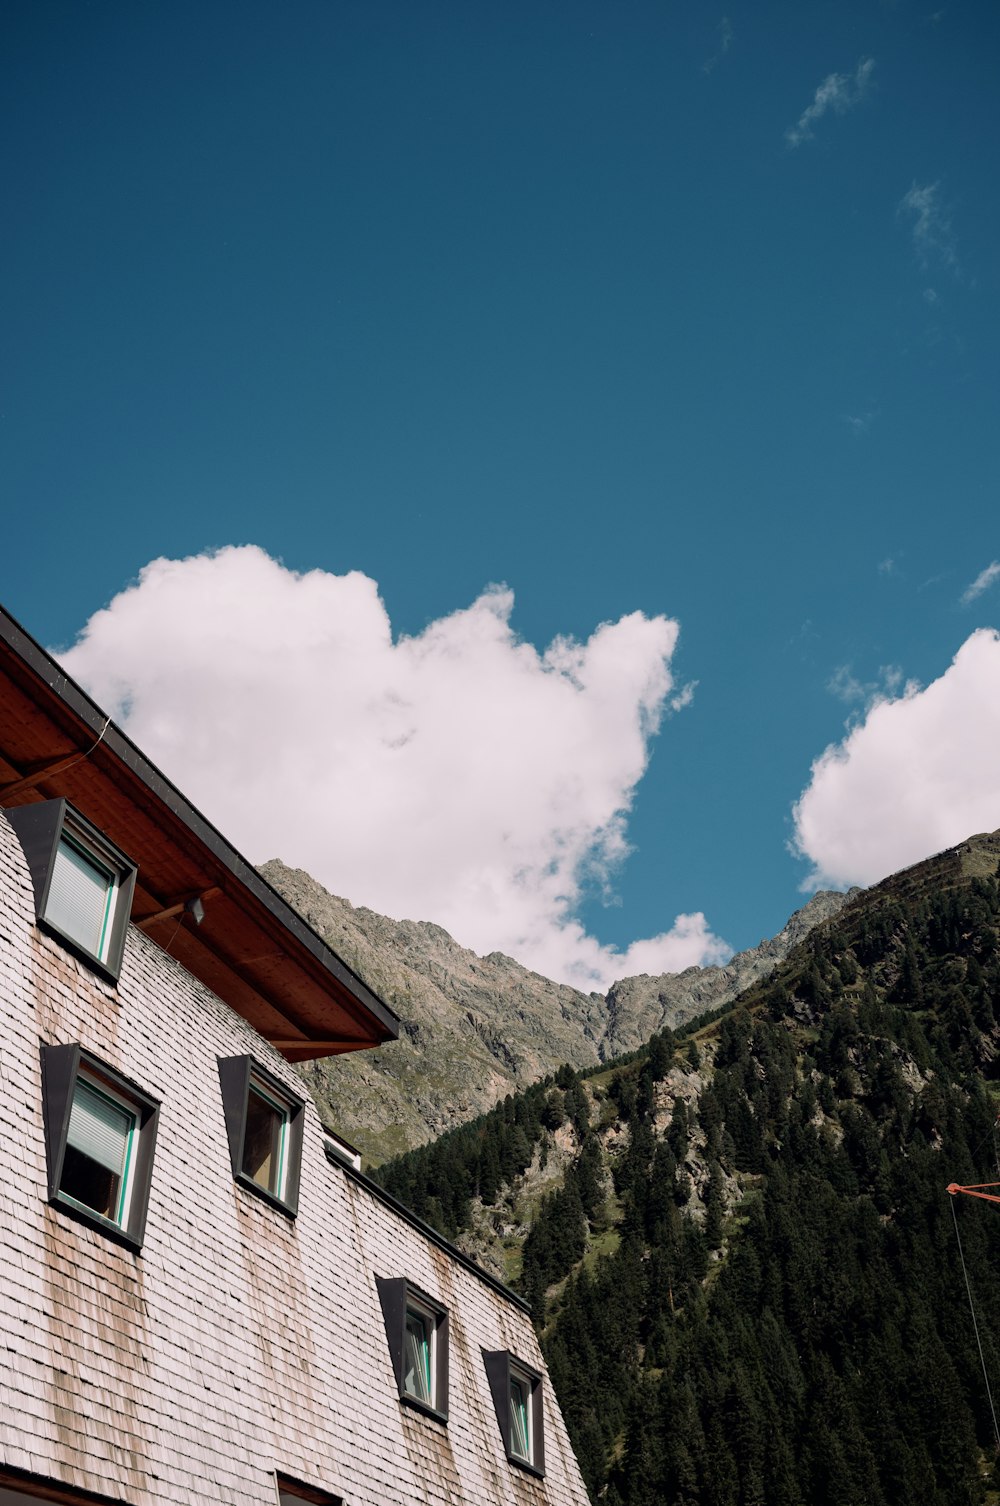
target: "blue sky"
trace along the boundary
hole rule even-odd
[[[691,704],[663,719],[642,778],[621,770],[631,855],[578,885],[568,911],[601,943],[622,950],[691,911],[737,948],[774,932],[798,903],[811,863],[789,853],[793,807],[827,746],[878,732],[872,717],[896,707],[880,767],[909,763],[919,700],[975,630],[1000,624],[1000,571],[962,597],[998,557],[998,9],[991,3],[588,4],[162,3],[9,2],[3,7],[3,390],[0,414],[4,603],[43,643],[62,648],[150,562],[252,543],[292,571],[361,572],[377,584],[394,635],[418,635],[504,582],[514,594],[510,628],[537,649],[638,612],[680,624],[670,664],[675,690],[696,681]],[[832,855],[841,817],[831,796],[811,861],[837,882],[873,878],[969,820],[1000,827],[1000,787],[982,753],[970,808],[924,779],[909,807],[949,806],[951,824],[898,832],[864,859]],[[990,639],[947,716],[962,748],[993,736]]]

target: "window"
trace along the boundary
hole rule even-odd
[[[517,1359],[507,1351],[484,1352],[484,1360],[505,1451],[510,1462],[541,1476],[544,1472],[544,1458],[542,1380],[541,1374]]]
[[[279,1506],[301,1506],[305,1502],[312,1503],[312,1506],[343,1506],[342,1498],[290,1479],[280,1474],[276,1475],[277,1494]]]
[[[406,1395],[430,1407],[434,1407],[434,1355],[436,1332],[435,1320],[432,1313],[414,1301],[409,1301],[405,1313],[405,1325],[402,1388]]]
[[[220,1082],[234,1178],[242,1185],[294,1217],[297,1209],[303,1126],[304,1103],[249,1057],[219,1059]]]
[[[362,1167],[361,1153],[341,1136],[327,1129],[324,1133],[324,1150],[328,1160],[351,1168],[360,1172]]]
[[[0,1464],[0,1506],[38,1506],[39,1501],[59,1503],[63,1506],[117,1506],[112,1498],[83,1489],[75,1489],[54,1479],[31,1474],[13,1466]]]
[[[80,1073],[75,1086],[71,1109],[59,1191],[62,1196],[120,1225],[126,1220],[131,1191],[131,1166],[139,1116],[119,1097]]]
[[[512,1371],[510,1375],[510,1452],[521,1461],[530,1463],[532,1459],[532,1435],[530,1405],[531,1390],[529,1380]]]
[[[446,1421],[448,1392],[448,1311],[405,1279],[376,1277],[392,1364],[401,1400]]]
[[[248,1091],[241,1169],[256,1185],[280,1200],[284,1197],[287,1167],[287,1146],[290,1114],[288,1106],[275,1100],[252,1074]]]
[[[96,970],[115,981],[119,975],[137,867],[75,809],[60,799],[10,809],[5,813],[19,838],[31,873],[38,923]]]
[[[159,1107],[157,1102],[79,1046],[42,1046],[43,1098],[50,1202],[137,1249],[142,1246]]]

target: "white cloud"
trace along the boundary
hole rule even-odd
[[[877,700],[891,697],[897,694],[903,683],[903,671],[897,666],[888,665],[880,667],[877,678],[873,681],[863,682],[854,673],[851,665],[842,665],[836,669],[827,684],[828,691],[847,704],[862,704],[868,707]]]
[[[896,560],[892,557],[888,557],[880,561],[877,568],[879,573],[885,575],[891,575],[895,573],[896,569]]]
[[[672,695],[669,700],[669,708],[676,713],[688,707],[693,701],[698,682],[693,680],[681,687],[677,693]]]
[[[983,628],[967,638],[946,673],[923,689],[911,682],[897,699],[877,699],[841,743],[831,746],[813,764],[810,783],[794,808],[794,850],[814,865],[806,886],[868,884],[978,832],[1000,827],[1000,782],[997,775],[997,749],[1000,745],[1000,633]]]
[[[914,183],[898,205],[897,214],[911,216],[911,229],[915,248],[921,266],[926,268],[936,261],[955,272],[958,271],[957,251],[949,214],[941,202],[939,182],[923,185]],[[924,291],[924,298],[933,305],[937,300],[937,295],[932,288]],[[929,291],[933,296],[926,298]]]
[[[867,411],[861,414],[844,414],[843,418],[853,434],[859,437],[868,433],[876,416],[873,411]]]
[[[834,73],[829,74],[815,91],[813,100],[800,116],[796,124],[785,131],[785,138],[791,147],[795,148],[814,137],[813,127],[827,112],[843,115],[856,106],[864,98],[869,88],[876,61],[869,56],[860,60],[853,75]]]
[[[963,593],[960,600],[962,605],[968,605],[986,591],[1000,576],[1000,562],[994,561],[989,566],[985,567]]]
[[[674,620],[635,613],[597,627],[585,643],[559,637],[541,654],[511,629],[512,593],[492,586],[470,605],[396,642],[375,582],[358,572],[296,574],[254,547],[234,547],[182,560],[158,559],[89,623],[62,662],[197,805],[256,863],[274,855],[306,869],[333,891],[392,916],[434,920],[477,951],[501,950],[554,978],[601,989],[634,970],[671,971],[729,956],[701,914],[678,916],[670,930],[618,953],[588,935],[575,916],[586,883],[607,884],[627,851],[626,816],[673,686],[670,665],[679,630]]]

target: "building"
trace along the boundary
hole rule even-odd
[[[349,1146],[325,1134],[292,1064],[394,1038],[397,1018],[306,925],[14,621],[0,612],[0,1274],[0,1506],[34,1500],[296,1506],[301,1501],[348,1506],[585,1506],[587,1499],[524,1304],[367,1180]]]

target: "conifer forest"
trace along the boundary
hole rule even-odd
[[[442,1233],[470,1248],[474,1229],[494,1229],[511,1284],[530,1300],[546,1360],[592,1499],[610,1506],[962,1506],[1000,1501],[997,1433],[991,1393],[1000,1393],[1000,1206],[946,1189],[1000,1181],[996,1124],[1000,1090],[1000,904],[995,851],[970,843],[859,896],[810,936],[768,980],[713,1017],[655,1036],[642,1051],[582,1075],[566,1068],[475,1121],[379,1169],[381,1182]]]

